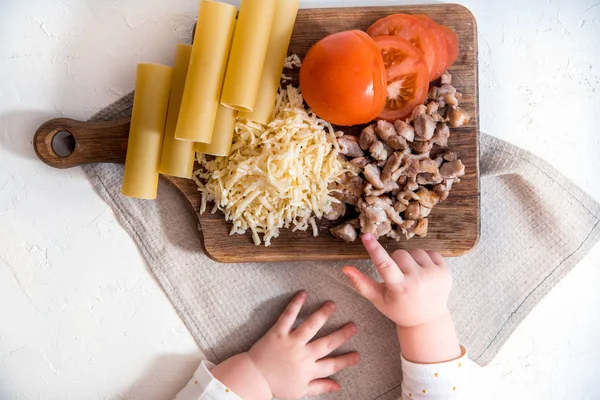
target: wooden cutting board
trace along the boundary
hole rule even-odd
[[[388,251],[418,247],[439,252],[445,256],[459,256],[471,250],[477,244],[480,228],[479,135],[477,40],[476,21],[470,11],[462,6],[453,4],[320,9],[305,9],[299,11],[289,52],[298,54],[302,58],[314,43],[328,34],[349,29],[365,29],[378,19],[394,13],[419,13],[428,15],[436,22],[449,26],[458,34],[460,41],[459,58],[450,70],[453,75],[453,84],[463,95],[461,106],[474,117],[467,126],[452,130],[449,147],[457,152],[465,165],[466,174],[459,184],[455,184],[448,199],[434,208],[429,217],[429,232],[427,237],[398,242],[387,239],[381,240]],[[314,238],[311,232],[293,232],[283,229],[279,238],[274,239],[271,247],[255,246],[249,234],[229,236],[230,224],[224,221],[223,215],[219,213],[199,215],[204,252],[213,259],[222,262],[247,262],[317,260],[343,260],[368,258],[359,240],[354,243],[343,243],[327,233],[332,224],[324,220],[320,226],[320,235]],[[39,158],[52,167],[67,168],[90,163],[124,163],[129,127],[129,120],[93,123],[60,118],[49,121],[40,127],[35,136],[34,147]],[[190,180],[162,176],[176,187],[195,210],[199,211],[200,197],[195,184]],[[61,158],[52,150],[52,139],[60,131],[70,132],[74,139],[74,150],[71,155]]]

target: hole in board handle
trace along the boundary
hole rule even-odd
[[[76,142],[74,136],[70,132],[62,130],[64,131],[60,131],[54,135],[51,141],[52,150],[53,150],[55,154],[62,158],[65,158],[71,155],[75,149]]]

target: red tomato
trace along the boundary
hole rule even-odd
[[[379,116],[380,119],[384,119],[392,122],[398,119],[403,119],[409,116],[414,108],[425,101],[429,86],[429,73],[421,52],[408,41],[396,36],[379,36],[374,39],[381,52],[386,69],[387,85],[387,93],[386,106]]]
[[[333,124],[345,126],[356,125],[369,122],[378,116],[386,103],[386,80],[385,69],[380,52],[373,39],[364,32],[357,30],[336,33],[328,36],[316,43],[305,56],[300,71],[300,88],[307,104],[319,117]]]
[[[439,54],[438,61],[437,65],[435,69],[435,73],[429,79],[434,80],[440,77],[448,67],[447,61],[448,57],[447,42],[445,33],[438,24],[435,23],[432,19],[427,16],[423,14],[415,14],[414,16],[420,20],[432,33],[436,39],[435,42],[436,50]]]
[[[454,63],[458,57],[459,51],[459,40],[457,34],[450,28],[446,26],[440,25],[439,27],[445,35],[446,42],[447,46],[447,54],[446,69],[450,67]]]
[[[434,78],[439,62],[439,51],[434,34],[417,18],[411,15],[405,14],[394,14],[377,21],[367,29],[367,33],[372,37],[391,35],[400,37],[407,40],[420,50],[424,56],[425,62],[429,71],[430,77]]]

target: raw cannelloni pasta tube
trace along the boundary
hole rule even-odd
[[[157,194],[160,161],[169,96],[172,78],[172,68],[155,64],[143,63],[138,65],[136,78],[134,100],[122,188],[122,194],[126,196],[143,199],[155,199]]]
[[[218,156],[228,156],[231,149],[235,126],[237,111],[227,107],[220,105],[217,114],[214,131],[212,135],[212,140],[210,144],[198,143],[195,144],[195,151],[201,153]]]
[[[192,178],[195,152],[193,148],[195,143],[187,141],[176,140],[174,136],[180,109],[188,68],[192,46],[184,44],[177,44],[172,81],[162,151],[159,173],[184,178]]]
[[[269,41],[257,98],[252,112],[239,113],[239,117],[264,124],[268,124],[271,120],[283,69],[297,14],[299,5],[299,0],[279,0],[277,4]]]
[[[221,103],[226,106],[237,110],[249,112],[253,110],[258,92],[260,83],[276,7],[278,3],[284,0],[242,0],[236,30],[234,36],[228,63],[221,99]]]
[[[237,8],[231,5],[224,3],[207,0],[201,0],[200,6],[188,72],[175,134],[175,139],[197,142],[210,143],[222,89],[225,70],[230,49]]]

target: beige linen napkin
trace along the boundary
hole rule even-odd
[[[343,390],[338,394],[323,397],[334,399],[390,399],[399,397],[401,376],[399,351],[393,325],[355,292],[340,271],[343,262],[306,262],[266,264],[218,264],[203,254],[193,212],[168,183],[161,182],[157,201],[138,201],[121,196],[120,191],[123,166],[98,164],[84,167],[97,192],[113,209],[118,219],[136,242],[148,264],[189,329],[210,360],[217,363],[234,354],[248,349],[271,325],[295,292],[301,289],[309,290],[309,300],[304,315],[312,311],[324,300],[334,300],[339,308],[326,329],[330,331],[352,320],[358,325],[359,333],[342,350],[359,350],[362,359],[359,366],[343,371],[335,377],[342,383]],[[454,272],[454,287],[451,299],[451,309],[462,343],[468,348],[472,359],[482,365],[487,364],[535,304],[568,272],[573,268],[600,238],[600,205],[546,163],[528,152],[485,134],[481,134],[481,239],[476,249],[466,256],[449,260]],[[109,120],[130,114],[132,96],[127,96],[95,116],[93,120]],[[375,274],[370,262],[350,262],[367,273]]]

